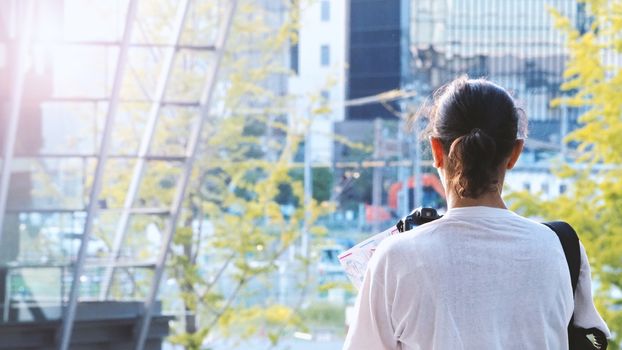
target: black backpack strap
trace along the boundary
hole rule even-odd
[[[570,225],[564,222],[559,221],[542,223],[555,232],[561,242],[570,273],[573,292],[573,298],[577,287],[581,263],[580,247],[578,235]],[[602,331],[596,328],[585,329],[574,326],[574,315],[573,315],[568,326],[568,332],[569,346],[570,350],[582,350],[586,349],[603,350],[607,350],[608,342],[606,336]]]
[[[566,259],[569,268],[573,292],[573,296],[576,290],[580,271],[581,261],[579,239],[574,229],[570,225],[565,222],[559,221],[555,221],[551,222],[542,223],[555,232],[561,242]]]

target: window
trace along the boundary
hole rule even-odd
[[[328,22],[330,19],[330,2],[326,0],[323,0],[321,3],[321,20],[324,22]]]
[[[327,45],[322,45],[321,48],[321,65],[324,66],[328,66],[330,63],[330,53],[329,46]]]
[[[330,100],[330,91],[326,90],[322,90],[321,93],[322,102],[324,103],[328,103]]]
[[[567,190],[567,185],[563,184],[559,186],[559,192],[560,194],[564,194]]]
[[[550,194],[549,193],[549,184],[547,183],[542,183],[541,186],[541,192],[546,195]]]
[[[290,68],[297,76],[299,73],[299,47],[298,43],[292,43],[294,44],[290,44]]]

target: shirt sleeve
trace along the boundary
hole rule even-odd
[[[606,324],[598,312],[593,302],[592,293],[591,271],[587,255],[584,247],[582,243],[580,243],[581,262],[580,273],[577,286],[575,293],[574,318],[574,324],[579,327],[588,329],[591,328],[597,328],[602,331],[609,339],[611,336],[610,332]]]
[[[342,350],[358,350],[362,349],[377,350],[399,350],[401,348],[395,336],[390,313],[392,302],[392,298],[388,295],[384,279],[384,268],[378,262],[379,252],[376,252],[370,263],[365,275],[355,306],[354,319],[350,327]]]

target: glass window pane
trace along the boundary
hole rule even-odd
[[[321,64],[322,66],[326,66],[330,65],[330,49],[328,45],[322,45],[321,48]]]
[[[325,22],[329,21],[330,19],[330,2],[326,0],[323,0],[321,3],[321,20]]]

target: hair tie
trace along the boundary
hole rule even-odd
[[[482,133],[482,130],[479,128],[473,128],[470,133],[471,136],[476,136],[481,133]]]

